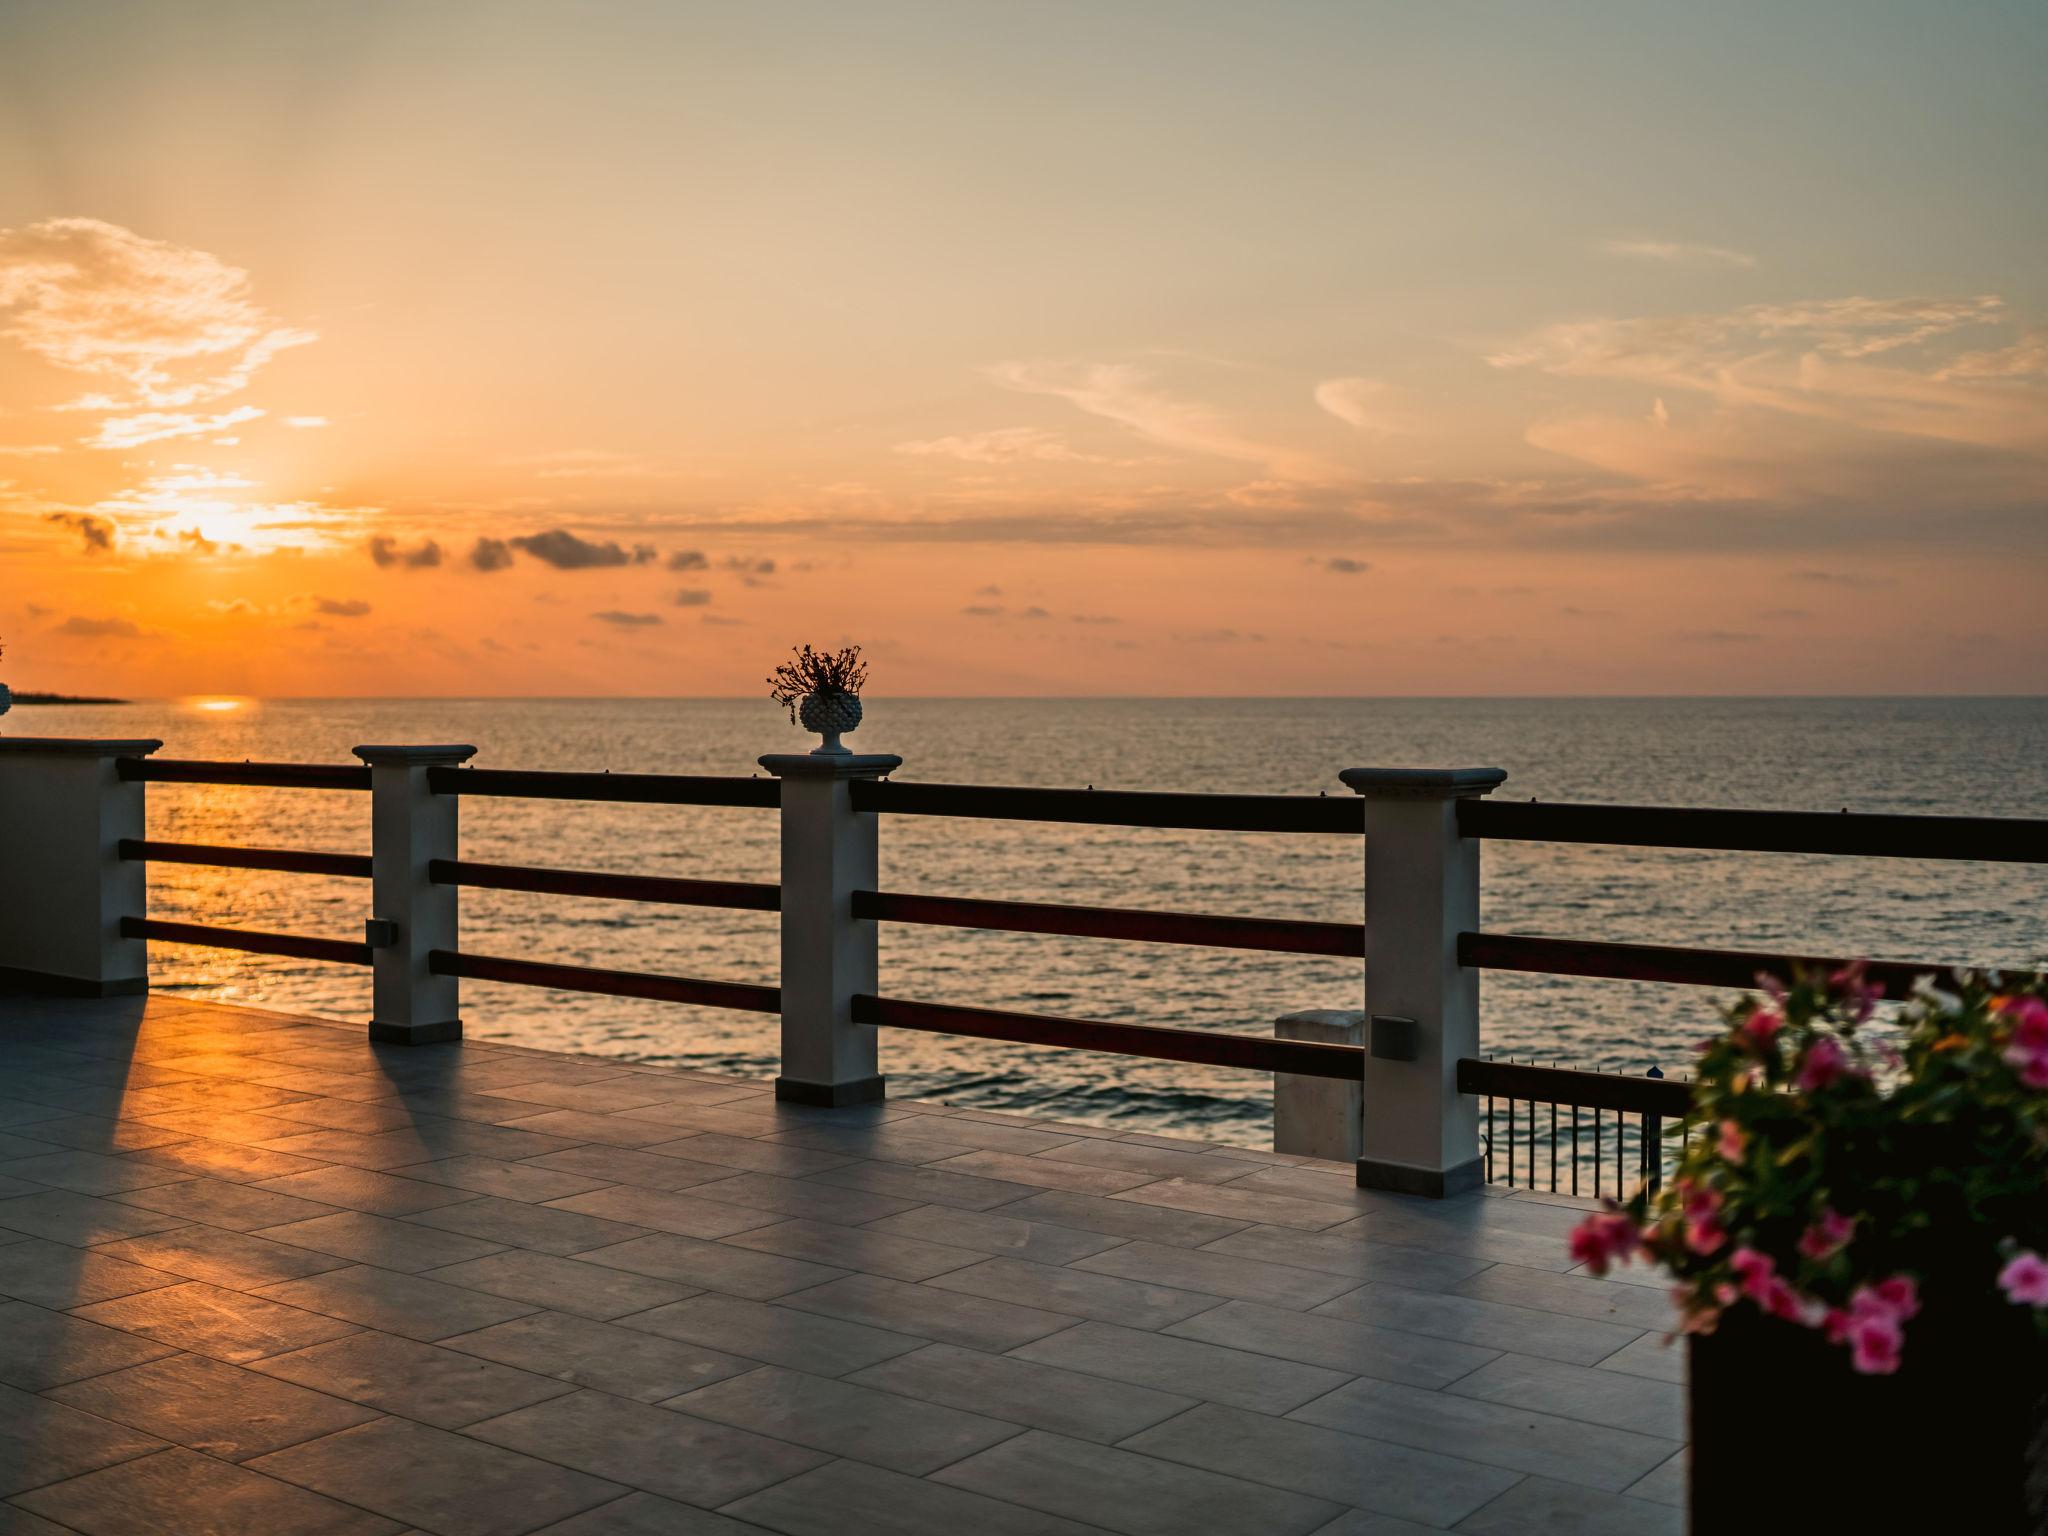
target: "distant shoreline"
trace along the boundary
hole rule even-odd
[[[75,696],[53,693],[29,692],[17,692],[12,695],[12,702],[16,705],[109,705],[128,704],[129,700],[109,697]]]

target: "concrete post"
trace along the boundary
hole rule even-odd
[[[1456,801],[1488,793],[1507,777],[1497,767],[1439,770],[1360,768],[1344,771],[1339,778],[1365,798],[1365,1007],[1372,1025],[1364,1078],[1358,1185],[1438,1198],[1478,1187],[1483,1179],[1476,1102],[1455,1089],[1456,1060],[1479,1055],[1478,975],[1458,965],[1456,946],[1459,933],[1478,928],[1479,857],[1477,844],[1458,835]]]
[[[136,995],[148,991],[146,943],[120,935],[120,918],[146,915],[146,864],[119,858],[120,839],[145,837],[145,785],[119,779],[116,758],[145,756],[161,748],[161,741],[0,737],[0,981],[36,990],[88,996]]]
[[[468,745],[414,746],[369,745],[352,749],[372,770],[372,911],[386,941],[373,951],[373,1012],[368,1034],[371,1040],[413,1045],[462,1038],[458,978],[432,974],[427,957],[433,949],[458,949],[458,887],[434,884],[428,877],[429,860],[458,858],[458,796],[436,796],[428,785],[429,768],[464,763],[477,749]]]
[[[1361,1155],[1362,1081],[1274,1073],[1274,1151],[1328,1161],[1355,1162]],[[1275,1037],[1357,1047],[1365,1044],[1365,1014],[1350,1010],[1305,1010],[1275,1019]]]
[[[781,856],[780,913],[781,957],[781,1073],[775,1082],[778,1100],[833,1107],[883,1099],[875,1028],[852,1022],[851,998],[877,989],[877,935],[874,921],[853,916],[852,892],[877,889],[878,841],[875,814],[853,811],[849,798],[853,780],[878,778],[900,766],[901,758],[884,754],[770,754],[759,759],[761,766],[780,780]]]

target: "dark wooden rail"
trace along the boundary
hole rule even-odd
[[[2048,820],[1924,815],[1802,812],[1555,804],[1467,798],[1456,805],[1459,829],[1466,837],[1735,851],[1776,852],[2034,863],[2048,862]]]
[[[365,765],[334,765],[287,763],[228,762],[147,758],[120,758],[116,760],[116,772],[123,781],[362,791],[370,789],[370,768]]]
[[[1365,1052],[1359,1047],[1117,1023],[928,1003],[858,994],[851,1001],[854,1022],[881,1026],[1253,1070],[1352,1080],[1362,1077]]]
[[[373,951],[368,943],[217,927],[128,916],[121,918],[120,931],[124,937],[276,955],[354,965],[371,965]]]
[[[437,950],[428,955],[430,971],[436,974],[594,994],[631,997],[773,1014],[780,1011],[780,987],[604,969]]]
[[[578,871],[453,860],[430,860],[428,878],[436,883],[468,887],[641,902],[775,912],[780,909],[780,888],[775,884],[700,880]]]
[[[1460,1057],[1456,1065],[1456,1088],[1463,1093],[1610,1110],[1681,1120],[1690,1113],[1691,1084],[1668,1079],[1620,1075]]]
[[[852,894],[854,916],[886,921],[1004,931],[1363,958],[1364,925],[944,897],[912,894],[858,891]]]
[[[216,845],[122,838],[117,845],[119,857],[125,860],[264,870],[365,879],[372,877],[371,858],[366,855]]]
[[[623,803],[726,806],[775,810],[780,804],[779,780],[728,776],[702,776],[473,769],[441,766],[428,769],[428,784],[435,793],[479,797],[558,799]]]
[[[1467,932],[1458,935],[1458,963],[1477,968],[1741,989],[1756,985],[1760,974],[1790,981],[1797,971],[1832,973],[1850,963],[1844,959],[1759,952],[1573,940],[1544,937]],[[1953,967],[1930,963],[1867,961],[1865,978],[1887,998],[1905,998],[1917,978],[1945,973]]]
[[[854,810],[906,814],[1199,830],[1361,835],[1363,828],[1363,802],[1346,792],[1340,797],[1077,790],[857,780],[849,786]]]

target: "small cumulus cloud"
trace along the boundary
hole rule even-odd
[[[694,588],[685,588],[676,590],[673,600],[675,605],[681,607],[700,607],[709,605],[712,601],[712,594],[708,589]]]
[[[1362,574],[1373,569],[1370,562],[1349,557],[1333,556],[1325,559],[1322,563],[1325,570],[1331,574],[1350,575]]]
[[[1602,254],[1619,258],[1649,261],[1673,265],[1717,265],[1745,269],[1755,268],[1758,264],[1757,257],[1733,249],[1707,244],[1647,239],[1610,239],[1598,243],[1595,249]]]
[[[285,425],[291,429],[306,430],[323,428],[331,424],[327,417],[316,415],[297,415],[284,418]]]
[[[559,570],[573,570],[643,564],[656,559],[656,552],[652,546],[635,544],[630,551],[614,541],[586,540],[564,529],[554,529],[531,535],[514,537],[508,541],[510,545]]]
[[[372,610],[370,603],[360,599],[334,599],[316,596],[312,600],[312,606],[317,613],[338,617],[354,618],[367,616]]]
[[[709,569],[709,559],[701,550],[679,550],[671,553],[666,562],[667,569],[672,572],[683,572]]]
[[[477,571],[488,573],[505,569],[513,563],[513,556],[509,545],[503,540],[487,536],[479,536],[466,557],[469,565]]]
[[[55,628],[57,633],[80,637],[137,638],[144,632],[131,620],[119,617],[95,617],[75,615],[67,618]]]
[[[963,615],[980,618],[993,618],[1002,616],[1006,611],[1001,605],[979,604],[964,606],[960,611]]]
[[[1233,628],[1223,627],[1206,629],[1174,636],[1177,642],[1184,643],[1224,645],[1246,643],[1263,643],[1267,637],[1261,632],[1241,632]]]
[[[417,569],[438,567],[442,561],[442,550],[439,543],[429,537],[410,549],[402,547],[394,537],[387,535],[375,535],[368,540],[366,547],[373,562],[382,569],[395,567]]]
[[[114,524],[109,520],[89,514],[65,512],[45,513],[45,520],[73,531],[80,537],[83,549],[88,555],[112,550],[115,534]]]
[[[1078,625],[1093,626],[1117,625],[1123,622],[1120,617],[1108,615],[1086,614],[1077,614],[1072,616],[1070,622]]]
[[[1679,631],[1672,637],[1683,643],[1718,645],[1742,645],[1761,641],[1764,637],[1757,633],[1714,628],[1708,629]]]
[[[1046,620],[1051,618],[1050,611],[1041,606],[1034,605],[1023,610],[1020,617],[1026,620]]]
[[[600,622],[620,628],[639,628],[659,625],[663,622],[659,615],[651,613],[638,613],[615,610],[606,610],[593,613],[591,617]]]
[[[205,606],[208,610],[224,616],[237,617],[253,616],[258,612],[257,607],[246,599],[237,598],[230,600],[209,600]]]

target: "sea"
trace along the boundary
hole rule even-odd
[[[1498,766],[1508,772],[1499,797],[1618,804],[2048,817],[2048,700],[2033,698],[874,699],[851,746],[901,755],[900,781],[1342,796],[1338,771],[1351,766]],[[1490,842],[1483,845],[1483,926],[1508,933],[2016,967],[2048,957],[2048,867]],[[194,699],[18,708],[0,724],[10,734],[161,738],[163,757],[349,764],[356,743],[470,743],[479,767],[750,775],[760,755],[810,744],[767,699]],[[1361,842],[1345,837],[1168,831],[944,818],[885,817],[879,833],[885,890],[1196,912],[1357,921],[1362,909]],[[1193,1029],[1267,1034],[1279,1014],[1362,1005],[1361,966],[1336,959],[885,924],[880,940],[881,990],[891,996]],[[1271,1081],[1242,1071],[895,1031],[881,1045],[892,1092],[1251,1146],[1271,1145]],[[585,870],[754,882],[777,879],[777,818],[761,810],[476,799],[460,808],[464,858]],[[778,939],[773,915],[471,890],[463,893],[461,946],[480,953],[738,981],[775,982]],[[1712,989],[1487,972],[1481,996],[1486,1054],[1609,1071],[1682,1073],[1731,994]],[[462,1011],[472,1037],[767,1079],[778,1069],[774,1017],[468,981]],[[151,785],[148,830],[154,839],[352,852],[369,850],[369,797],[341,792]],[[368,913],[368,882],[167,864],[151,868],[151,916],[355,940]],[[357,1020],[369,1015],[369,974],[351,967],[157,943],[151,951],[152,986],[166,993]]]

